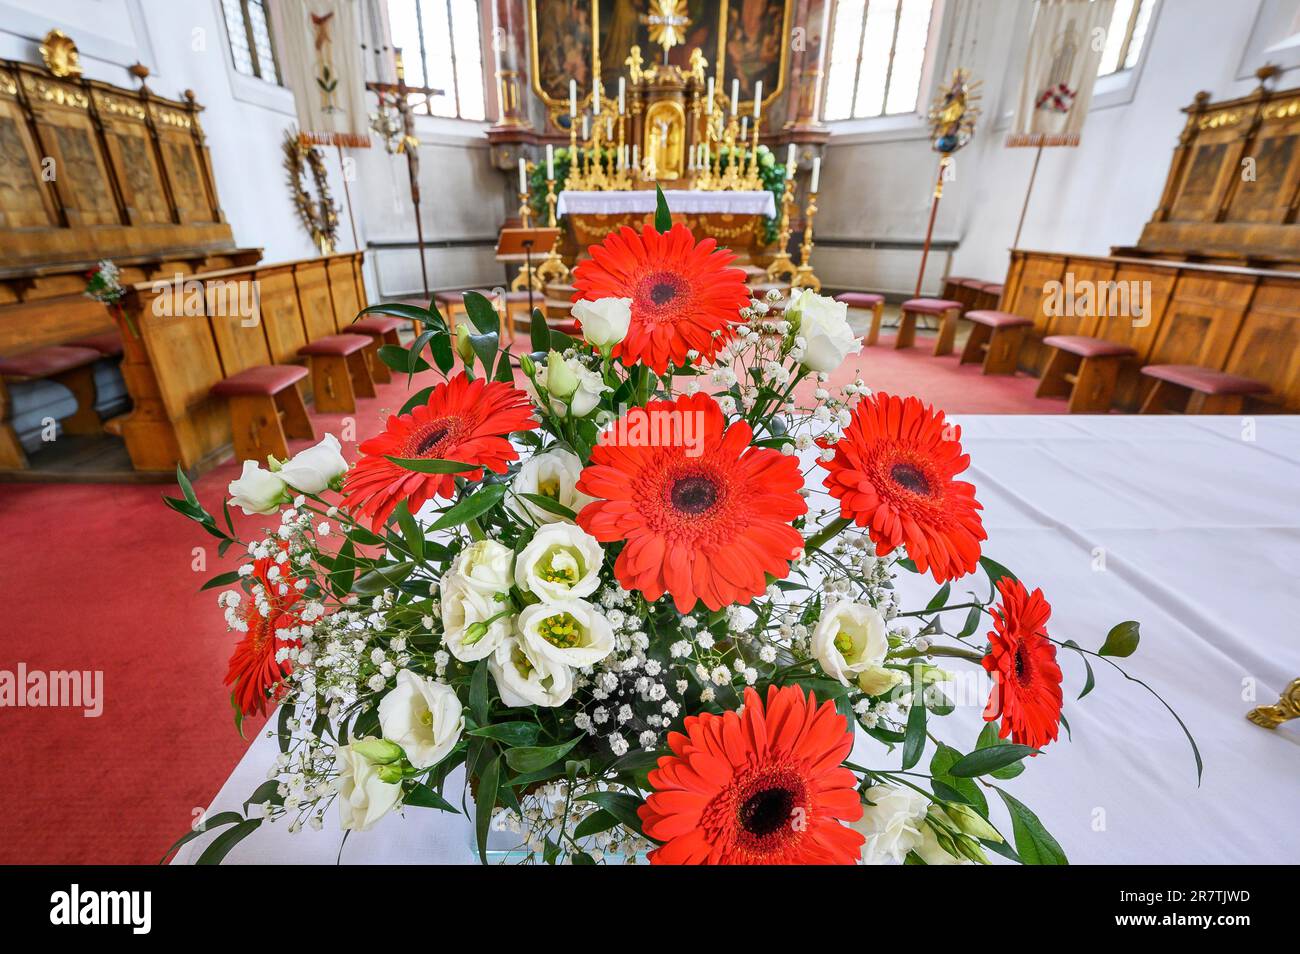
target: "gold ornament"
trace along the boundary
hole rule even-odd
[[[935,151],[951,155],[970,141],[980,110],[975,104],[980,97],[978,90],[980,81],[972,81],[969,71],[957,67],[948,83],[940,87],[938,94],[927,115],[932,129],[932,147]]]
[[[651,41],[660,45],[666,55],[671,48],[684,42],[685,32],[691,21],[687,14],[686,0],[651,0],[650,12],[640,18],[649,28],[649,37]]]
[[[1300,678],[1291,682],[1283,692],[1277,704],[1257,707],[1246,714],[1249,721],[1264,728],[1275,729],[1287,721],[1300,718]]]
[[[39,50],[46,68],[56,77],[79,76],[82,72],[77,46],[74,41],[59,29],[52,29],[45,36]]]
[[[330,197],[327,175],[322,153],[319,149],[303,143],[297,130],[291,127],[286,132],[282,148],[284,155],[283,163],[294,204],[301,221],[322,254],[331,254],[336,246],[339,221],[339,210]],[[314,201],[304,186],[303,180],[309,167],[317,196]]]

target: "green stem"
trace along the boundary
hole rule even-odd
[[[851,518],[837,517],[825,527],[806,540],[804,549],[806,554],[817,551],[852,523]]]

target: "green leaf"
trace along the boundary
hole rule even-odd
[[[541,309],[534,308],[530,324],[530,333],[531,347],[534,352],[547,353],[550,349],[550,330],[544,314]]]
[[[264,819],[257,818],[244,820],[229,828],[211,842],[196,861],[196,865],[219,865],[233,847],[259,827]]]
[[[417,391],[408,399],[399,412],[399,416],[410,413],[415,407],[424,405],[428,403],[429,398],[434,390],[435,386],[431,385]]]
[[[571,520],[577,519],[574,511],[551,498],[542,495],[531,493],[520,493],[516,495],[547,512]]]
[[[574,830],[574,839],[581,838],[601,833],[615,827],[621,823],[615,815],[603,809],[599,809],[582,821]]]
[[[471,678],[469,698],[471,712],[476,722],[485,723],[487,719],[489,700],[488,669],[486,660],[480,660],[476,665]]]
[[[200,591],[204,591],[215,588],[230,585],[239,581],[240,577],[238,571],[232,571],[212,577],[200,587]]]
[[[527,746],[508,749],[505,753],[505,759],[510,768],[517,773],[530,773],[545,769],[561,759],[581,741],[581,735],[567,742],[555,745],[539,747]]]
[[[660,186],[656,182],[656,198],[655,229],[662,234],[672,230],[672,220],[666,199]]]
[[[370,314],[378,314],[394,316],[421,323],[422,325],[435,324],[441,325],[442,329],[446,331],[446,324],[441,314],[431,305],[429,309],[401,302],[388,302],[366,307],[357,313],[357,319]]]
[[[957,800],[973,806],[981,816],[987,818],[988,810],[987,800],[974,779],[951,776],[951,766],[959,762],[963,755],[956,749],[940,742],[930,764],[934,793],[942,798],[948,798],[940,789],[950,789],[952,794],[958,795]]]
[[[1065,865],[1069,863],[1064,851],[1031,810],[1008,793],[994,786],[1010,813],[1013,827],[1013,836],[1017,853],[1025,865]]]
[[[503,743],[509,746],[531,746],[536,742],[541,729],[536,723],[516,721],[483,726],[469,731],[469,735],[489,738]]]
[[[411,471],[428,474],[451,474],[460,473],[477,469],[480,465],[467,463],[451,460],[416,458],[402,458],[386,456],[389,461]]]
[[[189,842],[218,828],[237,823],[245,820],[238,812],[228,811],[203,819],[200,827],[193,829],[175,841],[160,860],[159,864],[163,864],[175,852]]]
[[[355,594],[361,596],[375,596],[387,589],[394,588],[414,572],[416,563],[409,562],[390,564],[370,570],[357,579],[352,589]]]
[[[500,766],[500,759],[494,756],[484,768],[478,778],[475,807],[476,841],[480,858],[482,864],[487,864],[487,843],[493,808],[496,806]]]
[[[1067,640],[1061,645],[1074,649],[1078,654],[1085,666],[1086,672],[1086,678],[1084,687],[1077,697],[1080,700],[1091,692],[1095,686],[1095,677],[1093,669],[1089,660],[1078,644],[1073,640]]]
[[[455,360],[450,334],[442,333],[431,339],[430,347],[436,366],[445,374],[452,370]]]
[[[431,808],[446,812],[460,814],[458,810],[441,795],[431,787],[423,783],[418,783],[405,795],[404,804],[419,807]]]
[[[395,511],[402,536],[411,555],[418,561],[424,557],[424,536],[422,530],[410,511],[407,501],[401,501]]]
[[[1127,657],[1131,655],[1137,650],[1140,638],[1139,630],[1140,626],[1138,622],[1129,620],[1118,624],[1110,630],[1102,647],[1098,651],[1099,655],[1117,657]]]
[[[924,750],[926,738],[926,710],[919,686],[913,693],[913,698],[907,721],[902,750],[902,770],[909,770],[917,764]]]
[[[503,483],[488,486],[459,502],[432,524],[429,530],[438,531],[465,523],[478,517],[490,510],[499,503],[508,489]]]
[[[498,311],[488,299],[480,293],[475,291],[469,291],[464,294],[464,305],[471,322],[480,334],[485,335],[497,333],[500,327],[500,316]]]
[[[644,837],[640,819],[637,810],[642,803],[641,799],[631,794],[606,791],[597,791],[580,796],[579,800],[593,802],[617,818],[625,826]]]
[[[432,367],[415,352],[400,345],[390,344],[384,344],[378,350],[378,355],[381,361],[390,368],[398,372],[413,373],[428,370]]]
[[[963,757],[948,768],[948,774],[958,778],[972,778],[991,773],[1011,765],[1038,751],[1034,747],[1010,743],[1004,743],[978,749]]]
[[[251,804],[261,805],[268,802],[274,805],[283,805],[283,798],[278,791],[280,783],[278,779],[270,779],[261,783],[243,804],[243,810],[246,814]]]
[[[951,583],[945,583],[930,601],[925,608],[927,612],[934,611],[940,609],[946,605],[951,589]]]
[[[1003,578],[1017,579],[1013,573],[1004,566],[988,557],[982,556],[979,559],[979,564],[985,571],[990,581],[991,587],[991,598],[997,594],[997,583]]]

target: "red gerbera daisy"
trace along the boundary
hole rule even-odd
[[[980,555],[980,541],[988,538],[977,511],[983,509],[976,499],[974,485],[953,479],[970,464],[959,443],[960,427],[945,423],[944,414],[922,404],[919,399],[879,393],[860,402],[841,439],[833,445],[835,457],[821,465],[830,472],[823,484],[841,503],[841,516],[866,527],[880,557],[902,545],[921,572],[930,571],[939,583],[974,571]]]
[[[663,235],[647,224],[640,234],[626,226],[589,249],[591,258],[578,264],[574,272],[575,301],[614,297],[631,299],[631,322],[625,339],[613,349],[613,355],[629,366],[640,361],[662,375],[670,364],[683,365],[691,348],[707,360],[730,338],[730,327],[749,300],[744,271],[728,267],[735,257],[731,251],[717,248],[712,237],[696,243],[690,230],[679,223]]]
[[[771,449],[749,448],[753,430],[742,421],[727,427],[722,411],[712,397],[701,393],[632,409],[602,436],[576,486],[579,491],[597,499],[578,514],[578,525],[602,542],[627,541],[615,563],[615,574],[625,588],[640,590],[649,601],[658,600],[667,590],[682,613],[691,611],[699,600],[714,610],[736,603],[746,603],[766,590],[766,574],[783,579],[804,538],[789,523],[808,509],[798,491],[803,483],[797,458]]]
[[[683,733],[671,732],[668,739],[673,755],[661,757],[647,778],[654,790],[638,810],[646,835],[663,843],[648,856],[654,864],[854,864],[865,837],[843,823],[858,820],[863,812],[854,774],[841,764],[852,748],[853,737],[832,701],[821,703],[798,686],[770,687],[765,704],[754,688],[746,688],[744,714],[729,711],[720,716],[708,713],[686,718]]]
[[[1028,594],[1022,582],[1003,576],[996,584],[1003,601],[993,610],[995,631],[988,633],[990,648],[982,663],[994,680],[994,687],[984,714],[986,722],[1001,718],[1000,739],[1009,737],[1016,743],[1041,748],[1057,738],[1062,706],[1062,672],[1056,660],[1056,646],[1047,638],[1046,625],[1052,610],[1039,588]]]
[[[244,598],[237,612],[246,627],[244,636],[237,644],[229,660],[225,684],[232,687],[232,697],[240,712],[246,715],[265,714],[268,700],[278,700],[284,693],[283,680],[292,673],[291,661],[277,659],[280,649],[301,647],[301,640],[283,638],[276,633],[298,626],[300,621],[295,608],[302,595],[294,586],[296,579],[283,571],[289,564],[277,564],[271,557],[254,561],[251,577],[254,585],[252,595]],[[270,575],[274,566],[282,572],[273,580]]]
[[[346,476],[344,506],[370,516],[373,529],[381,527],[400,502],[406,501],[412,514],[433,496],[453,497],[456,475],[471,481],[482,480],[484,467],[503,474],[518,454],[506,437],[511,432],[536,428],[528,395],[508,383],[470,380],[462,373],[435,387],[426,403],[401,416],[390,416],[385,431],[359,445],[363,456]],[[475,470],[453,474],[427,474],[409,471],[387,459],[441,459],[479,465]]]

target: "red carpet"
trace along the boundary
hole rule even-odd
[[[176,489],[165,485],[78,485],[0,484],[0,529],[6,542],[0,564],[7,613],[1,668],[13,671],[21,661],[31,670],[102,670],[104,709],[100,718],[84,718],[80,710],[25,708],[0,710],[0,747],[6,759],[0,775],[1,863],[154,863],[213,797],[248,745],[236,732],[222,677],[235,638],[226,632],[213,592],[198,593],[202,581],[236,565],[236,553],[217,559],[214,539],[163,506],[159,497]],[[1048,413],[1063,410],[1063,403],[1035,401],[1032,379],[984,377],[976,365],[958,369],[955,358],[933,359],[923,338],[911,352],[894,352],[891,339],[866,351],[833,379],[835,385],[859,376],[876,389],[916,394],[953,413]],[[361,402],[356,417],[357,436],[364,438],[380,427],[383,414],[401,406],[409,390],[403,380],[381,387],[379,398]],[[195,487],[201,500],[215,513],[228,482],[239,472],[233,461],[204,476]],[[318,433],[341,433],[342,415],[313,414]],[[237,516],[236,529],[249,536],[267,519]],[[261,726],[250,720],[244,727],[250,739]],[[345,456],[355,457],[354,442],[344,442]]]

